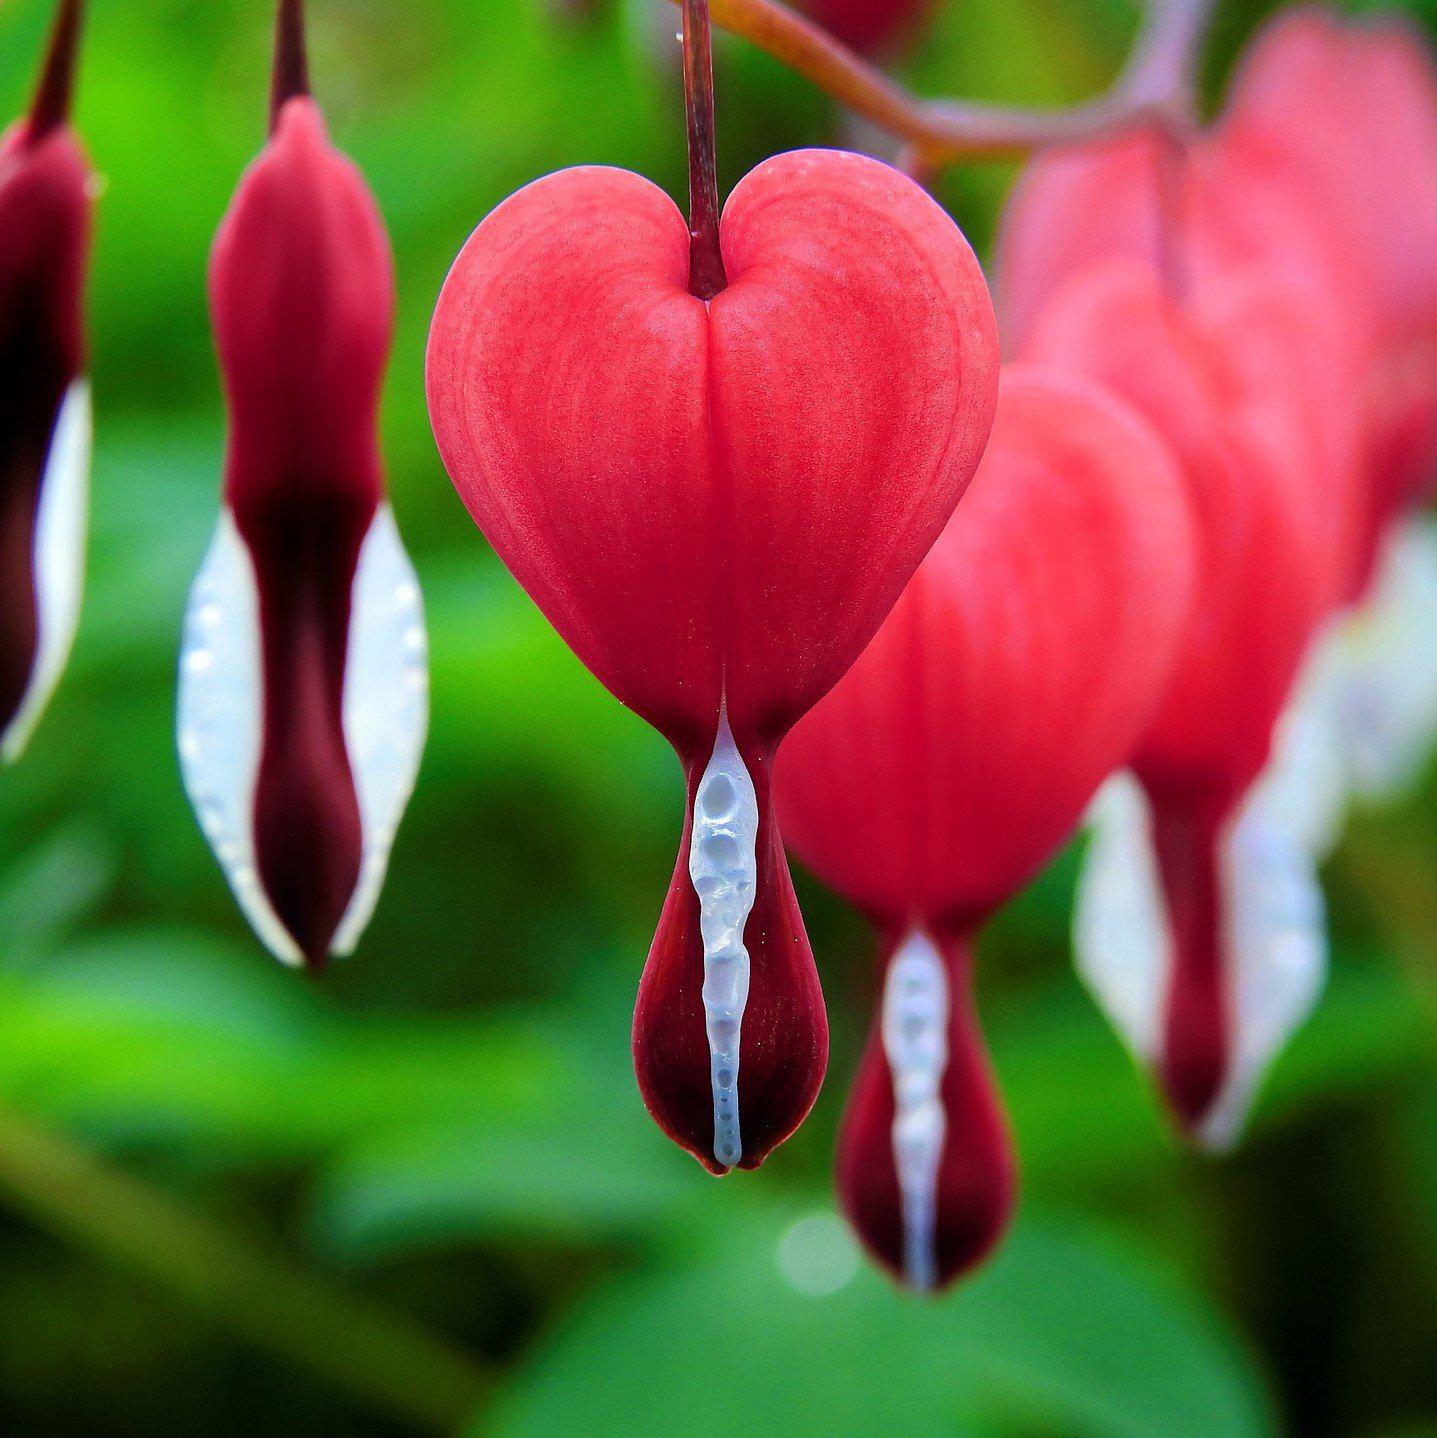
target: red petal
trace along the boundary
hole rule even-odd
[[[929,7],[929,0],[804,0],[798,7],[825,30],[845,45],[863,54],[881,53],[890,50],[916,27]]]
[[[1035,367],[1007,368],[993,436],[972,490],[878,635],[850,672],[791,734],[778,766],[779,805],[786,834],[805,863],[885,926],[979,920],[1012,896],[1071,831],[1100,781],[1128,756],[1163,688],[1188,611],[1192,534],[1174,463],[1147,426],[1101,391]]]
[[[722,235],[729,285],[708,307],[686,292],[687,227],[671,201],[647,181],[622,171],[570,170],[534,183],[499,207],[466,243],[442,291],[430,339],[427,382],[436,437],[455,485],[497,551],[575,651],[607,686],[692,756],[711,748],[722,683],[736,735],[773,741],[835,681],[873,632],[966,487],[989,428],[996,387],[996,336],[985,285],[966,241],[926,194],[886,165],[838,152],[795,152],[764,163],[738,186],[725,208]]]
[[[1231,800],[1259,773],[1306,645],[1339,591],[1334,537],[1341,520],[1313,500],[1311,471],[1304,461],[1302,413],[1286,408],[1292,389],[1282,361],[1297,359],[1267,331],[1272,294],[1260,284],[1207,285],[1178,311],[1151,272],[1118,262],[1074,282],[1047,307],[1031,347],[1034,356],[1107,384],[1144,414],[1173,448],[1197,522],[1198,554],[1196,601],[1179,662],[1135,766],[1159,787],[1208,788]]]
[[[1251,45],[1233,85],[1222,132],[1247,153],[1261,158],[1271,183],[1301,197],[1315,209],[1356,279],[1343,293],[1350,304],[1353,290],[1372,301],[1379,326],[1380,351],[1365,385],[1372,439],[1367,471],[1372,517],[1352,592],[1364,591],[1383,529],[1395,514],[1421,496],[1437,473],[1437,70],[1424,40],[1398,18],[1347,23],[1313,8],[1276,17]]]

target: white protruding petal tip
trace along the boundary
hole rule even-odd
[[[334,957],[346,957],[353,951],[377,904],[397,827],[414,786],[425,743],[428,723],[428,648],[420,588],[388,504],[379,505],[360,553],[353,587],[343,709],[344,735],[362,821],[363,847],[359,880],[330,947]]]
[[[1128,772],[1112,775],[1088,809],[1089,841],[1075,899],[1074,922],[1075,961],[1081,978],[1129,1048],[1141,1062],[1155,1062],[1161,1045],[1161,1012],[1170,977],[1171,948],[1166,911],[1153,850],[1149,804],[1139,782]]]
[[[23,699],[0,739],[0,759],[11,763],[20,757],[61,677],[78,625],[82,597],[89,501],[89,478],[92,426],[89,382],[81,377],[70,384],[57,413],[40,487],[35,522],[33,561],[37,626],[35,655]]]
[[[260,940],[283,964],[300,969],[304,957],[267,900],[254,863],[253,796],[259,755],[262,702],[258,602],[253,566],[247,549],[227,508],[222,511],[212,540],[192,587],[184,621],[177,703],[177,745],[184,784],[201,828],[214,851],[239,906]]]

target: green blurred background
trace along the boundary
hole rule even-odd
[[[672,864],[682,811],[679,772],[665,744],[589,679],[496,562],[458,504],[433,451],[421,395],[424,330],[448,260],[499,198],[542,171],[583,160],[630,165],[683,193],[682,116],[672,57],[676,13],[661,0],[625,0],[580,19],[529,0],[313,0],[312,71],[336,138],[369,175],[395,238],[402,307],[383,423],[396,509],[426,590],[434,665],[432,738],[377,918],[356,957],[316,984],[278,969],[246,932],[184,801],[172,746],[173,671],[182,603],[215,516],[223,421],[202,296],[207,246],[238,175],[263,137],[270,23],[266,0],[95,0],[81,83],[80,122],[104,179],[92,297],[97,436],[89,590],[71,669],[24,762],[0,776],[0,1430],[8,1434],[563,1435],[954,1435],[959,1438],[1218,1438],[1437,1435],[1437,809],[1432,792],[1355,822],[1329,869],[1336,963],[1327,998],[1276,1069],[1244,1149],[1222,1164],[1194,1160],[1170,1142],[1153,1099],[1070,971],[1066,934],[1074,864],[1069,854],[995,928],[984,945],[980,998],[1020,1148],[1024,1198],[1012,1238],[978,1278],[937,1303],[899,1297],[862,1265],[833,1212],[828,1175],[835,1127],[871,999],[869,940],[852,914],[799,878],[835,1032],[830,1080],[809,1123],[758,1173],[715,1182],[659,1135],[640,1104],[627,1055],[633,989]],[[1136,19],[1122,0],[940,0],[909,77],[926,91],[1050,103],[1082,96],[1113,73]],[[728,184],[767,152],[848,135],[820,96],[741,43],[719,37],[720,177]],[[46,0],[9,0],[0,10],[0,103],[22,106],[51,9]],[[982,250],[1009,173],[992,166],[949,177],[942,192]],[[1262,7],[1228,4],[1209,47],[1214,86]]]

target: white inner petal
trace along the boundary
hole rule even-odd
[[[274,912],[260,882],[254,856],[253,803],[261,740],[262,682],[257,588],[251,558],[226,506],[190,593],[184,621],[178,685],[177,738],[183,781],[201,827],[217,857],[239,905],[259,938],[281,962],[298,967],[304,962],[299,949]]]
[[[715,748],[696,791],[689,855],[689,874],[700,903],[700,924],[704,951],[702,996],[711,1061],[711,1083],[714,1112],[714,1156],[719,1165],[732,1166],[742,1158],[738,1092],[741,1025],[749,991],[750,959],[743,942],[744,929],[754,902],[757,874],[758,805],[752,780],[734,741],[725,713],[721,713]]]
[[[1437,643],[1433,642],[1434,617],[1437,613],[1437,519],[1424,514],[1394,532],[1383,551],[1370,598],[1340,622],[1328,642],[1325,661],[1333,671],[1330,683],[1355,792],[1367,798],[1388,798],[1411,787],[1419,777],[1437,735]]]
[[[1148,1064],[1156,1063],[1160,1052],[1163,1004],[1170,984],[1172,949],[1153,845],[1150,809],[1143,788],[1130,773],[1113,774],[1096,796],[1088,813],[1089,840],[1075,898],[1074,925],[1075,960],[1080,977],[1136,1057]]]
[[[357,886],[333,939],[332,951],[340,957],[351,953],[372,914],[381,889],[396,829],[413,789],[426,738],[429,709],[428,649],[421,594],[415,572],[403,547],[389,504],[378,508],[360,553],[353,589],[343,704],[344,736],[362,820],[363,850]]]
[[[78,624],[82,600],[89,499],[89,480],[92,428],[90,389],[86,379],[76,379],[68,389],[57,414],[38,497],[33,557],[38,632],[35,655],[23,699],[0,740],[0,757],[11,762],[21,754],[57,684],[69,654]]]
[[[949,1058],[947,1037],[950,1001],[946,972],[937,949],[925,934],[914,930],[891,959],[885,981],[882,1004],[882,1036],[894,1093],[892,1141],[902,1214],[904,1272],[910,1284],[921,1290],[931,1289],[936,1282],[935,1233],[938,1179],[947,1124],[940,1088]]]
[[[1215,1104],[1196,1136],[1207,1147],[1223,1150],[1239,1136],[1261,1077],[1288,1038],[1309,1014],[1322,988],[1327,964],[1325,908],[1316,867],[1333,828],[1331,731],[1295,713],[1280,729],[1272,760],[1227,830],[1218,859],[1222,956],[1231,1025],[1231,1050],[1227,1078]],[[1151,809],[1143,789],[1129,774],[1111,778],[1090,810],[1091,838],[1077,893],[1074,940],[1079,973],[1137,1058],[1151,1065],[1159,1062],[1174,950],[1152,839]]]
[[[1291,797],[1313,760],[1300,725],[1287,727],[1268,769],[1250,793],[1224,840],[1220,871],[1223,899],[1223,930],[1233,1027],[1232,1051],[1227,1080],[1197,1137],[1211,1149],[1229,1148],[1239,1136],[1262,1076],[1292,1033],[1310,1013],[1323,987],[1327,966],[1326,916],[1311,828],[1295,823]]]

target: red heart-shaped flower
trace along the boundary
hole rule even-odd
[[[673,202],[649,182],[623,171],[579,168],[542,179],[510,198],[480,225],[459,256],[440,296],[428,348],[428,390],[435,437],[457,490],[503,560],[598,679],[672,741],[688,772],[690,809],[725,719],[738,753],[746,811],[749,914],[738,936],[747,947],[752,979],[742,1023],[738,1101],[743,1166],[754,1166],[803,1119],[822,1077],[827,1043],[820,991],[767,806],[767,770],[781,736],[841,675],[868,640],[951,513],[983,449],[995,404],[997,341],[987,289],[966,241],[934,201],[896,170],[856,155],[817,151],[784,154],[756,168],[734,191],[722,216],[721,243],[728,284],[708,303],[688,292],[689,231]],[[634,1049],[643,1096],[662,1127],[717,1171],[734,1162],[714,1155],[720,1061],[706,1031],[705,953],[686,839],[640,991]]]

